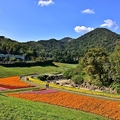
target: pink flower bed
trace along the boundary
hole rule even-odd
[[[7,90],[7,88],[0,87],[0,91]]]
[[[28,92],[23,92],[26,94],[47,94],[57,92],[57,90],[50,89],[46,90],[48,89],[42,89],[44,90],[40,90]]]

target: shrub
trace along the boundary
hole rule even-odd
[[[73,81],[77,84],[82,84],[84,80],[83,79],[82,75],[76,75],[72,77],[72,81]]]
[[[97,79],[93,79],[91,82],[91,84],[93,84],[97,86],[102,86],[102,82],[101,81]]]
[[[68,79],[70,79],[72,77],[74,69],[69,69],[63,73],[63,76]]]
[[[120,94],[120,84],[115,82],[114,82],[109,86],[112,88],[116,90],[118,94],[119,92]]]
[[[46,81],[48,76],[49,75],[41,75],[37,78],[43,81]]]

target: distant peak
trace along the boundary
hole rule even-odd
[[[73,39],[69,37],[65,37],[60,40],[62,42],[69,42],[73,40]]]

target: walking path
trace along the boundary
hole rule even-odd
[[[74,91],[70,90],[66,90],[61,88],[62,89],[58,88],[55,88],[51,87],[49,88],[55,89],[60,91],[71,92],[69,93],[79,94],[84,96],[88,96],[98,98],[111,100],[118,101],[120,101],[120,98],[115,98],[103,96],[96,95],[90,94],[79,92]],[[45,88],[45,85],[40,84],[30,81],[26,80],[27,76],[26,77],[22,77],[24,78],[20,79],[28,83],[37,87],[44,88]]]

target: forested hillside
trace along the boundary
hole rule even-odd
[[[18,55],[24,55],[26,57],[26,61],[27,60],[33,57],[36,57],[34,48],[33,48],[29,45],[28,45],[25,43],[20,43],[16,41],[12,40],[8,38],[3,37],[5,36],[0,36],[0,54],[4,54],[7,55],[5,54]],[[8,57],[7,59],[9,59]]]
[[[60,40],[53,39],[47,40],[38,40],[37,42],[33,41],[29,41],[24,43],[22,43],[6,38],[3,36],[0,37],[0,53],[3,54],[15,54],[24,55],[26,60],[39,61],[50,60],[62,62],[67,62],[71,63],[78,62],[79,59],[85,55],[89,48],[97,48],[95,47],[101,48],[105,48],[107,52],[113,52],[114,49],[116,45],[120,45],[120,35],[113,32],[105,28],[98,28],[94,30],[88,33],[87,33],[76,39],[73,39],[69,37],[64,38]]]

